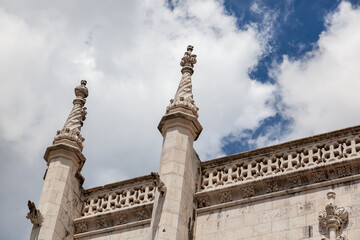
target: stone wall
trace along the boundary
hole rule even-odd
[[[151,225],[148,224],[144,225],[113,231],[98,234],[85,237],[76,238],[76,239],[83,240],[113,240],[120,240],[118,239],[125,240],[148,240],[149,238],[149,234],[150,226]]]
[[[355,240],[360,239],[360,180],[357,180],[295,193],[223,208],[220,208],[198,214],[196,229],[196,240],[226,239],[233,240],[237,239],[258,240],[266,239],[277,240],[315,239],[320,240],[324,238],[329,239],[327,231],[319,225],[318,214],[325,210],[325,206],[328,203],[327,194],[332,188],[336,195],[335,204],[339,207],[344,207],[348,212],[348,220],[340,234],[346,235],[349,240]]]

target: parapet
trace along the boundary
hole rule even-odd
[[[250,202],[301,191],[353,180],[360,179],[360,126],[348,128],[268,147],[219,158],[202,163],[202,172],[201,187],[196,194],[198,208],[198,212],[208,211],[219,208]]]
[[[106,232],[142,225],[150,223],[156,188],[156,180],[154,175],[148,175],[106,185],[85,190],[82,195],[83,205],[82,214],[83,216],[74,220],[76,231],[75,238],[90,236],[91,235]]]

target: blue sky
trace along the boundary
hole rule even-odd
[[[27,211],[27,200],[39,201],[46,164],[42,158],[46,148],[51,144],[57,130],[61,129],[72,107],[73,89],[83,79],[88,80],[89,96],[86,103],[88,114],[81,133],[86,139],[83,152],[87,159],[82,172],[85,178],[84,188],[88,188],[147,174],[158,169],[162,139],[157,126],[177,88],[181,76],[179,63],[188,44],[194,45],[194,53],[198,55],[193,78],[193,94],[204,130],[194,145],[202,161],[360,124],[360,102],[357,98],[360,87],[360,14],[359,1],[254,1],[218,1],[214,0],[164,1],[160,0],[146,1],[60,1],[49,3],[39,0],[25,1],[0,1],[0,112],[0,193],[3,200],[0,209],[5,215],[0,225],[0,239],[27,239],[31,228],[30,222],[25,218]]]
[[[272,38],[268,43],[270,50],[260,58],[256,66],[249,70],[249,76],[256,81],[276,83],[276,79],[271,76],[270,71],[274,64],[281,64],[284,54],[293,59],[299,59],[309,52],[317,48],[317,43],[321,33],[326,30],[325,16],[332,12],[336,11],[341,1],[337,0],[301,1],[292,0],[282,1],[266,0],[268,1],[239,1],[232,0],[224,2],[226,10],[237,18],[237,23],[239,28],[246,28],[246,26],[254,22],[262,22],[263,15],[251,10],[252,6],[256,4],[265,11],[272,12],[276,17],[274,24],[277,30],[273,33]],[[223,138],[223,145],[222,149],[227,155],[250,150],[259,147],[255,144],[249,144],[249,139],[256,139],[261,135],[265,135],[269,127],[279,123],[281,127],[270,137],[274,140],[278,139],[289,131],[288,127],[292,124],[292,119],[285,116],[277,108],[277,113],[273,116],[263,119],[257,129],[245,129],[245,136],[234,140],[232,135]],[[355,9],[359,5],[359,1],[349,1]],[[277,101],[281,101],[280,97]]]

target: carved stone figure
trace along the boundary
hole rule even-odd
[[[162,197],[166,192],[166,187],[165,185],[160,178],[159,174],[156,172],[151,172],[151,174],[154,178],[154,183],[155,187],[157,187]]]
[[[31,223],[35,225],[36,226],[41,226],[44,220],[42,215],[40,211],[41,210],[36,209],[35,203],[29,200],[28,203],[29,212],[26,217],[26,218],[30,219]]]

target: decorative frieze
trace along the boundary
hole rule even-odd
[[[279,190],[278,183],[275,181],[270,181],[265,183],[266,185],[266,192],[269,193],[274,192]]]
[[[328,179],[328,177],[326,171],[319,171],[317,172],[313,172],[312,174],[313,180],[315,183],[324,181]]]
[[[101,230],[102,232],[113,231],[113,229],[124,227],[126,225],[130,224],[132,225],[146,221],[150,221],[153,205],[153,203],[147,203],[142,205],[136,206],[132,208],[127,208],[105,213],[100,213],[96,215],[87,216],[75,219],[74,218],[74,222],[76,233],[82,235],[91,233],[93,231],[97,231]]]
[[[230,191],[224,191],[226,192],[221,192],[220,195],[220,202],[223,203],[232,201],[232,192]]]
[[[242,187],[243,197],[245,198],[255,196],[255,190],[253,186],[247,186],[243,188]]]
[[[200,208],[201,208],[205,207],[210,206],[210,200],[209,196],[205,196],[201,197],[197,199],[199,209]]]
[[[288,180],[290,189],[291,188],[298,187],[302,185],[302,181],[301,176],[293,176],[295,177],[290,177]]]
[[[147,212],[143,209],[139,209],[136,213],[136,216],[137,220],[144,220],[148,218],[149,217]]]
[[[109,219],[101,218],[99,219],[97,219],[96,222],[96,228],[99,229],[106,228],[110,226],[110,224]]]
[[[82,222],[75,224],[76,232],[79,233],[87,232],[88,230],[88,226],[86,222]]]
[[[128,218],[126,214],[120,214],[120,215],[117,220],[116,222],[118,226],[119,225],[120,225],[128,223]]]
[[[339,178],[345,177],[347,176],[351,176],[352,174],[351,167],[348,165],[345,166],[336,168],[336,171]]]

